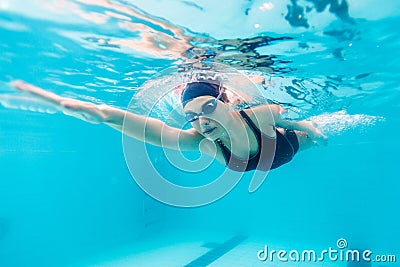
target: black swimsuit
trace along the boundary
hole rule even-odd
[[[232,170],[241,172],[255,170],[262,170],[266,171],[270,169],[274,169],[292,160],[292,159],[299,149],[299,145],[297,137],[293,130],[284,129],[285,133],[283,134],[279,131],[275,129],[276,134],[276,138],[270,137],[261,132],[247,114],[242,109],[240,113],[255,135],[258,143],[258,152],[254,155],[247,159],[236,157],[238,156],[233,155],[226,145],[219,139],[215,141],[219,146],[226,162],[226,165]]]

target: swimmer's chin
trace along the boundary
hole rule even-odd
[[[216,129],[212,132],[208,134],[207,133],[203,133],[203,136],[207,139],[211,141],[214,141],[222,137],[224,134],[219,131],[219,129],[215,128]]]

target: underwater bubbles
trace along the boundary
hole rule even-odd
[[[320,115],[311,117],[308,119],[316,123],[317,123],[318,127],[324,134],[329,135],[341,135],[347,131],[359,129],[361,131],[365,130],[367,127],[374,126],[376,123],[385,121],[385,118],[380,116],[374,116],[362,114],[356,114],[350,115],[344,110],[331,113],[322,114]]]

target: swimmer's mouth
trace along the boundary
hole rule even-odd
[[[209,129],[203,132],[203,134],[209,135],[210,134],[213,132],[215,132],[213,131],[217,128],[215,127],[210,129]]]

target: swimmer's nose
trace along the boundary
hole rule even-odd
[[[199,119],[200,124],[203,126],[209,126],[210,122],[210,119],[206,117],[200,116]]]

